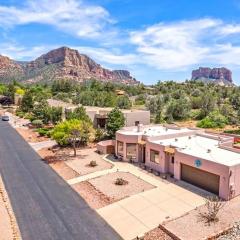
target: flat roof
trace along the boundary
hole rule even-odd
[[[182,133],[187,132],[185,133],[193,131],[192,129],[184,128],[177,128],[165,127],[161,125],[144,125],[140,127],[140,131],[138,131],[138,127],[127,127],[120,130],[118,132],[123,134],[130,135],[143,135],[149,137],[155,137],[165,135]]]
[[[194,135],[189,138],[189,136],[173,138],[169,139],[153,141],[155,143],[165,146],[169,146],[176,147],[178,152],[180,152],[200,158],[208,160],[217,163],[228,166],[232,166],[240,164],[240,154],[236,152],[232,152],[232,151],[221,148],[218,145],[218,140],[212,139],[208,137],[210,135],[203,136],[198,135]],[[210,152],[208,150],[209,148]]]

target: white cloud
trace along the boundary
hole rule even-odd
[[[100,36],[104,31],[105,28],[112,25],[113,21],[110,17],[109,13],[103,8],[101,6],[93,5],[86,5],[83,1],[73,0],[27,0],[25,4],[20,7],[8,6],[0,6],[0,26],[5,28],[12,27],[18,25],[23,25],[32,23],[36,23],[47,24],[58,28],[59,30],[73,34],[79,37],[95,38]]]
[[[132,53],[126,54],[121,53],[118,49],[110,49],[101,48],[85,47],[73,46],[72,48],[76,49],[81,53],[85,54],[91,57],[100,62],[101,62],[113,65],[129,65],[135,64],[140,62],[140,61],[137,55]]]
[[[137,53],[141,55],[142,61],[149,65],[161,70],[185,70],[190,68],[194,65],[208,64],[215,65],[223,64],[224,65],[239,65],[240,61],[240,45],[233,45],[231,37],[232,34],[240,34],[240,25],[236,24],[234,25],[225,23],[218,19],[205,18],[196,20],[175,22],[176,23],[162,23],[150,26],[140,31],[131,31],[130,38],[131,43],[135,45]]]
[[[20,46],[14,43],[1,43],[0,46],[0,54],[6,56],[10,57],[11,59],[18,60],[32,60],[47,52],[48,50],[52,49],[51,46],[35,46],[30,48],[28,47]]]

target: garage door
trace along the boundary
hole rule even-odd
[[[193,167],[183,164],[181,164],[181,180],[185,181],[196,186],[206,190],[215,194],[219,195],[219,182],[220,178],[219,175],[213,174],[206,171],[201,170],[197,168]]]

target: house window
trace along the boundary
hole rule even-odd
[[[154,150],[150,150],[150,161],[158,164],[159,162],[160,164],[159,153],[159,152]]]
[[[135,121],[135,126],[138,126],[140,123],[140,121]]]
[[[134,143],[127,143],[126,149],[127,155],[127,159],[137,158],[136,157],[136,144]]]
[[[117,154],[119,155],[123,155],[123,142],[119,141],[117,141]]]
[[[171,159],[171,163],[174,164],[175,160],[174,156],[172,156]]]

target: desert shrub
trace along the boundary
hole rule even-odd
[[[40,136],[45,136],[50,137],[51,133],[51,129],[47,128],[41,128],[37,129],[37,131],[38,132]]]
[[[92,160],[91,162],[90,160],[89,166],[92,167],[96,167],[97,166],[97,162]]]
[[[33,121],[35,119],[33,115],[30,113],[25,113],[24,118],[25,119],[30,119],[28,120]]]
[[[216,112],[212,112],[206,117],[197,123],[197,127],[206,128],[223,128],[228,123],[227,118],[220,114],[221,113]]]
[[[218,215],[220,211],[224,206],[225,205],[223,201],[222,201],[217,197],[210,197],[206,199],[205,208],[207,209],[204,211],[199,213],[199,215],[205,222],[206,223],[210,225],[211,223],[219,221]]]
[[[115,180],[115,184],[118,185],[127,185],[128,183],[128,181],[122,178],[118,178]]]
[[[240,129],[235,129],[237,130],[225,130],[224,133],[235,134],[236,134],[240,135]]]
[[[16,110],[16,116],[21,117],[19,118],[23,118],[25,115],[25,113],[19,110]]]
[[[95,141],[98,142],[104,140],[106,138],[106,134],[104,130],[100,129],[96,129],[95,134]]]
[[[32,121],[32,125],[35,127],[40,128],[44,125],[43,124],[42,120],[39,120],[37,119]]]

